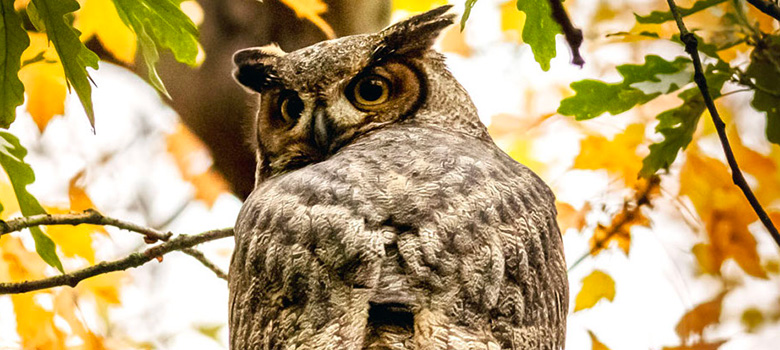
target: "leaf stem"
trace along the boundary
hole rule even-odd
[[[674,0],[667,0],[668,4],[677,24],[679,30],[681,34],[680,37],[685,46],[685,50],[692,58],[695,72],[694,79],[700,91],[718,134],[728,163],[732,172],[732,180],[741,190],[753,209],[776,243],[780,248],[780,234],[768,215],[757,199],[747,183],[738,165],[726,134],[725,125],[716,108],[708,87],[706,78],[703,72],[701,61],[698,51],[698,41],[694,35],[688,31],[679,13]]]
[[[14,283],[0,283],[0,295],[7,294],[17,294],[60,286],[66,286],[74,287],[82,280],[99,275],[140,266],[152,260],[157,259],[170,252],[187,249],[199,244],[233,235],[233,231],[231,228],[208,231],[195,235],[180,235],[163,243],[147,249],[142,252],[134,253],[124,258],[109,262],[102,262],[86,268],[69,273],[37,280]]]
[[[553,18],[560,26],[563,32],[565,38],[571,50],[572,56],[572,64],[582,67],[585,62],[580,53],[579,49],[583,41],[583,33],[581,29],[574,27],[561,1],[562,0],[549,0]]]

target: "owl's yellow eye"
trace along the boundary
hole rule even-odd
[[[389,99],[390,93],[390,82],[384,77],[377,75],[369,75],[359,80],[354,86],[353,94],[355,102],[359,105],[367,107],[375,106],[384,103]]]
[[[280,96],[279,111],[282,117],[285,122],[292,122],[298,119],[303,111],[304,107],[303,103],[299,97],[293,93],[288,94],[284,94]]]

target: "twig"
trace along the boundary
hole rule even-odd
[[[581,67],[583,66],[585,62],[580,53],[579,49],[583,41],[583,35],[582,30],[574,27],[567,13],[560,0],[549,0],[554,20],[560,25],[566,40],[571,50],[572,56],[572,63]]]
[[[776,98],[780,98],[780,92],[772,90],[757,84],[752,81],[749,77],[745,75],[745,73],[738,69],[736,69],[736,78],[733,78],[734,81],[742,85],[746,86],[774,97]]]
[[[775,3],[765,0],[747,0],[748,4],[749,3],[762,12],[776,19],[776,20],[780,21],[780,7]]]
[[[105,216],[93,209],[88,209],[81,213],[61,214],[44,214],[18,218],[7,221],[0,220],[0,236],[27,228],[44,225],[68,225],[91,224],[97,225],[112,226],[144,235],[145,242],[150,244],[159,241],[166,241],[171,238],[172,232],[161,232],[161,231]]]
[[[751,206],[778,246],[780,246],[780,234],[748,185],[739,167],[732,150],[726,134],[725,125],[715,106],[706,81],[697,47],[698,43],[696,37],[688,31],[678,11],[674,0],[667,0],[669,6],[681,34],[680,39],[685,45],[685,50],[692,58],[695,70],[694,79],[701,93],[718,134],[728,163],[732,172],[732,181],[741,189]]]
[[[227,280],[227,274],[221,270],[218,266],[206,258],[204,254],[200,251],[194,248],[185,248],[180,251],[191,256],[200,262],[206,267],[213,272],[218,277],[224,280]]]
[[[60,286],[67,286],[74,287],[82,280],[102,274],[134,268],[161,257],[169,252],[186,249],[202,243],[230,236],[233,234],[233,230],[229,228],[209,231],[195,235],[180,235],[164,243],[149,248],[142,252],[134,253],[124,258],[109,262],[104,262],[76,271],[39,280],[27,281],[16,283],[0,283],[0,295],[7,294],[17,294]]]

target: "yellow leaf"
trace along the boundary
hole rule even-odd
[[[78,256],[84,258],[92,265],[95,260],[95,253],[92,244],[92,233],[95,233],[98,227],[93,225],[79,225],[75,226],[65,225],[53,225],[45,227],[45,230],[48,235],[57,245],[65,256],[70,257]],[[57,208],[48,207],[47,212],[51,214],[64,214],[70,211]]]
[[[20,211],[16,197],[13,188],[8,181],[6,175],[4,171],[0,171],[0,202],[4,208],[0,213],[0,219],[6,220],[12,215]]]
[[[513,42],[522,43],[522,33],[526,18],[526,14],[523,12],[517,9],[516,1],[509,1],[501,5],[500,9],[501,15],[501,28],[507,40]]]
[[[90,294],[94,296],[98,302],[110,305],[117,305],[121,304],[120,293],[120,287],[124,284],[128,277],[126,271],[118,271],[104,274],[89,278],[84,280],[77,285],[76,289],[80,296]]]
[[[403,11],[411,13],[415,13],[427,11],[434,8],[447,4],[449,2],[446,0],[392,0],[392,11]]]
[[[694,335],[702,336],[704,329],[711,325],[718,324],[721,313],[722,302],[726,292],[723,292],[710,301],[700,304],[682,316],[675,329],[679,337],[684,340],[689,339]]]
[[[200,200],[211,206],[220,195],[228,191],[228,185],[220,175],[210,168],[211,159],[207,150],[201,141],[193,134],[189,130],[185,125],[179,124],[175,132],[169,135],[166,140],[168,151],[173,157],[184,179],[192,184],[195,189],[195,197]]]
[[[10,295],[16,316],[17,332],[21,339],[22,349],[66,350],[65,342],[67,335],[58,328],[54,322],[54,312],[49,310],[44,309],[41,305],[37,303],[35,297],[49,294],[42,292]]]
[[[698,149],[694,147],[690,147],[687,153],[687,159],[681,170],[680,179],[680,194],[688,196],[693,203],[706,228],[712,250],[709,254],[715,258],[711,261],[720,262],[731,257],[746,273],[759,278],[768,278],[761,265],[760,259],[756,250],[756,241],[747,226],[758,219],[740,190],[731,181],[731,176],[727,166],[718,160],[701,155]],[[715,266],[708,266],[707,270],[712,270]],[[720,263],[716,268],[720,271]]]
[[[14,9],[17,11],[19,11],[26,8],[28,3],[31,1],[29,0],[16,0],[14,3]]]
[[[575,298],[575,307],[574,312],[593,307],[596,303],[602,299],[613,300],[615,296],[615,282],[609,275],[599,270],[594,270],[591,274],[585,277],[582,281],[582,288]]]
[[[35,252],[28,251],[24,246],[20,238],[11,236],[2,236],[0,239],[0,280],[14,282],[39,279],[45,277],[44,272],[46,268],[47,264],[41,260]]]
[[[719,275],[720,273],[720,266],[722,265],[723,259],[722,255],[717,251],[713,249],[712,245],[703,243],[698,243],[692,248],[692,252],[696,258],[699,266],[704,274]]]
[[[591,339],[592,345],[592,350],[611,350],[607,346],[600,341],[592,331],[588,330],[588,333]]]
[[[746,328],[749,333],[755,332],[765,321],[763,313],[759,310],[755,308],[749,308],[744,310],[741,316],[741,322]]]
[[[330,39],[332,39],[336,37],[335,33],[331,27],[320,15],[327,11],[327,4],[320,0],[280,0],[283,3],[293,10],[299,18],[304,18],[310,21],[314,24]]]
[[[137,47],[135,34],[124,24],[119,16],[112,0],[84,0],[81,9],[77,14],[77,18],[74,24],[75,27],[81,31],[81,41],[88,41],[92,36],[96,36],[104,48],[120,61],[130,64],[134,62]]]
[[[579,154],[574,161],[574,168],[594,170],[604,169],[610,173],[619,176],[623,181],[626,186],[630,187],[634,185],[637,179],[638,172],[642,167],[642,158],[637,155],[637,147],[643,142],[645,126],[642,124],[631,124],[623,133],[616,135],[611,141],[602,136],[592,135],[587,137],[581,141]]]
[[[21,68],[18,74],[20,79],[24,84],[27,108],[41,133],[54,115],[63,115],[65,98],[67,93],[67,87],[64,72],[53,47],[48,45],[46,34],[28,32],[30,37],[30,45],[23,53],[22,62],[35,58],[39,53],[44,52],[44,60],[29,64]]]

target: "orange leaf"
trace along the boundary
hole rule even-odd
[[[756,250],[756,241],[747,226],[758,219],[740,190],[731,181],[731,176],[727,166],[718,160],[701,155],[695,147],[688,149],[687,159],[680,173],[680,194],[688,196],[691,200],[705,225],[711,246],[710,254],[715,258],[710,261],[721,262],[725,259],[732,258],[746,273],[759,278],[767,278],[766,272],[762,269],[759,256]],[[707,270],[714,271],[716,266],[708,266]],[[720,269],[719,263],[716,270]]]
[[[599,270],[594,270],[591,274],[585,277],[582,281],[583,285],[575,300],[575,307],[574,312],[593,307],[596,303],[602,299],[613,300],[615,295],[615,282],[609,275]]]
[[[592,345],[592,350],[611,350],[607,346],[600,341],[592,331],[588,330],[588,333],[591,339]]]
[[[472,55],[472,49],[466,42],[464,33],[456,26],[451,26],[443,33],[441,40],[441,49],[443,52],[454,53],[464,57],[468,57]]]
[[[603,169],[621,178],[626,186],[630,187],[635,184],[639,171],[642,167],[642,158],[637,155],[637,147],[644,141],[644,132],[645,126],[642,124],[631,124],[623,133],[616,135],[611,141],[602,136],[592,135],[587,137],[581,141],[579,154],[574,161],[574,168],[583,169],[596,170]]]
[[[335,33],[332,28],[320,15],[327,11],[327,4],[320,0],[282,0],[280,1],[293,10],[299,18],[304,18],[310,21],[314,24],[330,39],[332,39],[336,37]]]
[[[189,130],[185,125],[179,124],[174,132],[167,137],[167,147],[181,173],[183,178],[194,186],[196,198],[203,201],[211,207],[214,203],[219,195],[228,191],[228,185],[220,175],[210,168],[211,163],[211,159],[208,151],[200,140],[193,134]]]
[[[134,62],[137,47],[135,34],[125,25],[119,16],[112,0],[84,0],[80,11],[77,12],[77,19],[74,26],[81,31],[81,41],[88,41],[92,36],[96,36],[105,49],[120,61],[130,64]]]
[[[687,345],[683,345],[672,347],[663,347],[663,350],[716,350],[722,345],[727,342],[724,339],[723,341],[719,341],[711,343],[698,343]]]
[[[561,232],[565,233],[567,229],[572,228],[580,231],[586,223],[586,216],[590,209],[590,203],[585,204],[582,209],[578,210],[569,204],[561,201],[556,201],[556,207],[558,214],[558,222]]]
[[[675,329],[679,337],[685,341],[694,335],[702,336],[704,329],[711,325],[718,324],[721,313],[722,302],[726,292],[722,292],[710,301],[700,304],[682,316]]]
[[[621,210],[613,216],[612,220],[609,226],[600,225],[595,229],[590,241],[591,250],[590,253],[594,256],[607,247],[614,241],[623,252],[628,256],[630,250],[631,236],[631,229],[635,226],[649,226],[650,222],[640,208],[644,205],[649,205],[651,199],[656,195],[659,190],[660,179],[657,176],[650,179],[639,179],[635,184],[635,193],[633,198],[624,202]]]

